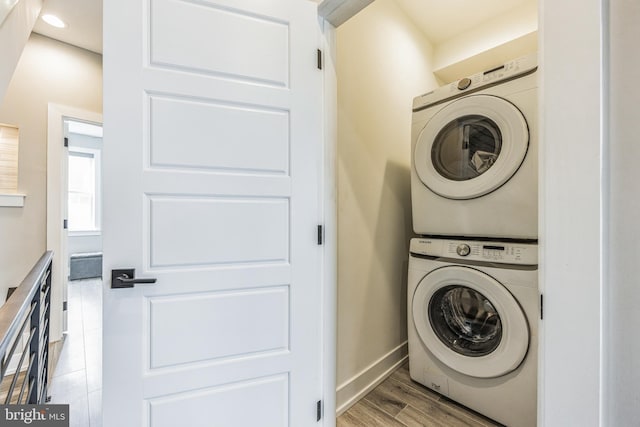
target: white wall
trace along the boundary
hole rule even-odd
[[[640,98],[640,87],[637,80],[640,75],[640,56],[637,51],[640,38],[640,3],[636,0],[610,0],[609,40],[610,52],[609,82],[610,96],[608,163],[609,182],[605,189],[609,189],[608,234],[608,240],[603,244],[608,248],[605,296],[605,387],[604,426],[640,426],[640,342],[637,338],[637,329],[640,324],[640,287],[638,283],[638,261],[640,253],[640,145],[638,141],[638,102]]]
[[[434,70],[437,76],[446,82],[458,80],[466,75],[497,66],[517,57],[536,52],[537,46],[538,15],[536,2],[525,2],[515,8],[481,23],[448,40],[442,42],[435,46],[434,57]]]
[[[604,78],[602,71],[602,0],[541,0],[540,52],[541,90],[540,113],[541,121],[540,216],[540,285],[545,298],[545,317],[541,324],[539,424],[547,427],[598,426],[600,421],[602,328],[601,294],[603,290],[602,245],[603,205],[602,188],[603,110],[605,103],[602,94]],[[604,425],[633,425],[625,423]]]
[[[18,284],[46,249],[46,158],[48,103],[52,102],[98,112],[102,111],[102,71],[101,56],[33,33],[24,50],[0,108],[0,122],[16,125],[20,128],[19,169],[18,192],[26,194],[25,208],[0,208],[0,289],[0,301],[4,301],[6,288]],[[54,306],[61,305],[61,300],[56,296]]]
[[[68,242],[68,252],[70,256],[77,253],[93,253],[102,251],[102,237],[101,233],[93,233],[88,235],[87,234],[81,235],[69,235]]]
[[[434,56],[434,66],[436,70],[444,69],[460,62],[479,55],[503,45],[509,44],[525,36],[533,34],[533,45],[529,45],[524,52],[518,52],[518,57],[536,51],[535,36],[538,30],[538,16],[537,5],[534,1],[521,4],[515,8],[481,23],[475,27],[467,30],[437,45]],[[486,63],[477,65],[472,72],[476,72],[498,65],[499,65],[515,57],[493,57],[498,62],[491,65]],[[458,79],[465,76],[458,76],[454,79]],[[522,49],[518,44],[517,48]]]
[[[438,86],[432,74],[431,45],[392,0],[378,0],[337,29],[338,129],[337,172],[338,176],[338,281],[337,405],[339,410],[406,354],[407,325],[406,312],[406,276],[408,253],[408,241],[412,234],[410,194],[410,147],[411,107],[413,98]]]
[[[42,7],[43,0],[20,0],[14,7],[7,17],[4,23],[0,24],[0,51],[1,55],[0,66],[0,103],[2,101],[12,77],[16,66]]]

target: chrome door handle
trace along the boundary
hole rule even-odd
[[[136,284],[149,284],[154,283],[158,280],[155,278],[135,278],[135,269],[113,269],[111,276],[111,288],[115,289],[126,288],[132,288]]]

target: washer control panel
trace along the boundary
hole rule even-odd
[[[538,249],[537,244],[491,241],[480,241],[428,238],[412,238],[410,245],[410,253],[415,254],[443,258],[472,260],[477,261],[510,264],[537,265],[538,261],[537,251]]]
[[[470,246],[469,245],[465,243],[462,243],[458,245],[456,249],[457,254],[461,256],[467,256],[470,254],[471,250]]]
[[[415,98],[413,102],[413,110],[415,111],[423,109],[430,105],[451,97],[455,95],[486,86],[495,84],[503,80],[511,79],[535,69],[537,66],[537,58],[536,54],[531,54],[508,62],[498,67],[468,76]]]

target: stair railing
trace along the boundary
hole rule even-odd
[[[52,251],[46,251],[25,278],[0,309],[0,403],[9,404],[44,404],[47,400],[48,371],[49,351],[48,353],[51,289]]]

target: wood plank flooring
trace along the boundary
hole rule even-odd
[[[60,352],[61,342],[49,343],[49,367],[48,382],[50,384],[53,371],[57,362]],[[4,403],[6,401],[10,386],[15,375],[13,374],[5,376],[0,384],[0,403]],[[26,369],[18,374],[19,376],[11,398],[9,404],[17,404],[21,386],[26,375]],[[26,398],[23,395],[23,402]]]
[[[18,404],[18,399],[22,384],[24,383],[26,374],[26,370],[18,373],[18,378],[10,400],[8,404]],[[3,405],[7,398],[9,389],[15,375],[12,374],[5,377],[0,385],[0,401]],[[27,399],[23,395],[23,402]]]
[[[435,393],[410,379],[408,368],[408,364],[404,364],[389,377],[337,419],[337,427],[497,427],[501,425]]]

